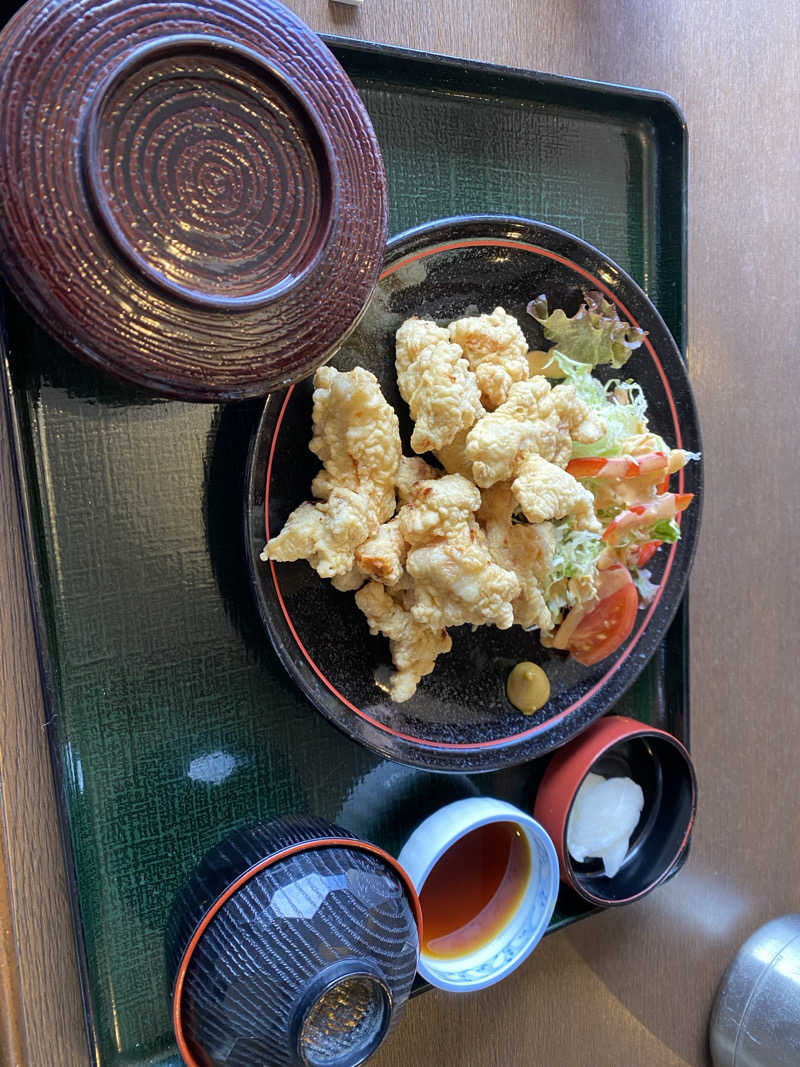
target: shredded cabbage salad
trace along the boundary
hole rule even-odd
[[[547,352],[538,353],[542,375],[569,383],[583,402],[604,421],[606,432],[593,443],[573,442],[568,470],[594,495],[595,512],[603,530],[599,533],[576,529],[572,516],[553,523],[554,542],[552,568],[542,590],[547,606],[560,629],[546,643],[567,649],[584,663],[596,662],[614,649],[587,649],[580,644],[580,621],[604,603],[604,588],[619,598],[622,580],[635,589],[640,603],[650,602],[658,589],[645,565],[663,543],[673,543],[681,537],[678,516],[690,503],[692,495],[669,492],[669,476],[700,454],[674,450],[647,426],[647,400],[640,385],[631,378],[616,377],[604,383],[592,375],[594,368],[603,364],[619,370],[644,340],[645,332],[619,319],[615,306],[598,292],[586,292],[579,310],[570,318],[562,309],[549,310],[545,295],[529,303],[528,311],[542,326],[546,338],[554,344]],[[634,622],[630,617],[618,644],[627,636]],[[608,570],[615,570],[614,580],[608,580]]]

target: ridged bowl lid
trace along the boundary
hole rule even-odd
[[[276,0],[247,0],[137,3],[126,0],[29,0],[0,34],[0,169],[13,179],[0,184],[0,270],[26,309],[67,349],[111,373],[165,395],[197,400],[235,399],[258,395],[307,375],[332,354],[356,323],[371,294],[383,257],[388,224],[385,174],[377,141],[359,96],[336,59],[308,27]]]
[[[318,817],[288,815],[231,832],[205,855],[187,879],[174,902],[166,927],[166,953],[175,1037],[184,1062],[197,1067],[213,1063],[323,1063],[343,1067],[363,1062],[361,1052],[372,1052],[397,1022],[415,975],[422,921],[419,900],[411,879],[398,862],[385,851]],[[307,1060],[300,1048],[306,1044],[328,1050]],[[329,1028],[319,1012],[338,1016]]]

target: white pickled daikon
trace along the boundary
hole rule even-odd
[[[638,822],[644,803],[644,797],[641,787],[628,777],[614,777],[607,779],[600,775],[589,772],[577,792],[569,819],[566,837],[568,850],[573,860],[583,862],[589,858],[602,858],[605,875],[611,878],[619,871],[627,855],[630,838]]]

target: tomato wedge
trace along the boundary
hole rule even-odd
[[[569,635],[566,646],[573,658],[585,666],[591,666],[612,654],[626,639],[633,629],[638,608],[638,593],[629,573],[623,564],[617,564],[599,573],[598,587],[599,603],[588,609]],[[568,616],[564,624],[570,621]]]
[[[652,558],[663,542],[659,540],[652,540],[633,547],[635,561],[638,568],[644,567]]]

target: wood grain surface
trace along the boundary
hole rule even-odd
[[[604,914],[546,940],[517,974],[491,990],[461,998],[432,993],[411,1002],[404,1025],[372,1061],[379,1067],[534,1065],[549,1067],[701,1067],[708,1063],[706,1027],[717,981],[745,936],[770,917],[800,909],[800,829],[797,799],[800,598],[795,566],[800,486],[795,457],[797,396],[800,392],[800,318],[797,311],[800,157],[797,150],[800,103],[800,4],[734,0],[723,6],[703,0],[622,0],[601,6],[582,0],[443,1],[429,5],[401,0],[365,0],[361,8],[315,0],[292,0],[291,6],[317,30],[430,51],[669,91],[684,109],[689,129],[689,361],[704,434],[706,477],[704,524],[692,584],[692,744],[700,782],[700,810],[690,861],[678,878],[637,905]],[[22,1007],[0,1006],[10,1020],[3,1062],[46,1067],[88,1064],[45,736],[5,417],[0,417],[0,778],[11,909],[0,902],[1,964]]]

